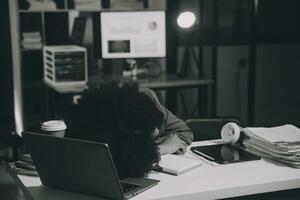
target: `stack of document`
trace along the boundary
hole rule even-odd
[[[75,9],[78,10],[94,10],[101,9],[101,1],[97,0],[74,0]]]
[[[52,0],[27,0],[27,1],[29,4],[29,10],[56,10],[57,6],[56,8],[56,3]]]
[[[243,143],[246,147],[248,151],[259,156],[277,161],[286,164],[295,168],[300,168],[300,129],[293,125],[288,124],[282,126],[267,128],[245,128],[244,131],[247,139],[244,140]]]
[[[23,32],[22,35],[23,36],[22,45],[24,49],[41,49],[42,47],[42,40],[40,32]]]

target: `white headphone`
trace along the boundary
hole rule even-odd
[[[221,130],[221,137],[224,141],[224,142],[228,143],[232,143],[232,144],[237,142],[238,141],[240,137],[240,133],[241,129],[237,124],[233,122],[229,122],[224,125]]]

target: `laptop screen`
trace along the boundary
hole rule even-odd
[[[122,181],[130,185],[123,190],[133,190],[129,193],[123,194],[120,180],[117,173],[109,148],[107,144],[75,139],[49,136],[35,133],[25,132],[23,134],[26,147],[32,158],[40,177],[42,183],[47,186],[70,191],[111,199],[122,199],[131,197],[157,184],[160,181],[156,180],[143,178],[129,178]]]
[[[67,138],[62,138],[32,133],[24,132],[23,134],[26,148],[31,155],[32,158],[40,177],[42,183],[47,186],[65,190],[101,197],[116,199],[123,199],[123,195],[116,170],[112,161],[111,155],[107,145],[106,144]]]

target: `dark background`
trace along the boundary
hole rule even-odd
[[[195,45],[201,59],[204,72],[202,77],[211,77],[215,79],[216,83],[212,89],[210,100],[212,111],[205,117],[220,116],[231,116],[241,118],[246,125],[261,126],[272,126],[290,123],[300,126],[300,92],[299,88],[300,62],[300,35],[299,24],[300,14],[299,10],[300,4],[298,0],[260,0],[255,19],[255,27],[251,26],[253,22],[253,1],[245,0],[203,0],[205,7],[201,7],[200,1],[174,0],[167,0],[166,4],[167,14],[167,46],[166,71],[174,73],[180,64],[182,41],[183,34],[174,25],[175,16],[181,9],[190,7],[198,12],[203,10],[202,21],[197,25],[198,33],[195,39]],[[13,98],[13,88],[8,4],[8,0],[0,1],[0,22],[1,26],[0,39],[0,134],[7,135],[14,131]],[[54,16],[50,13],[47,19],[61,22],[57,24],[49,23],[45,28],[50,32],[48,40],[49,44],[59,44],[68,41],[65,31],[64,23],[68,23],[62,13]],[[33,91],[26,92],[25,104],[30,108],[25,110],[26,120],[37,122],[28,116],[38,113],[42,115],[38,120],[44,119],[45,108],[39,108],[44,105],[45,99],[43,87],[39,87],[40,96],[36,98],[32,97]],[[298,190],[279,192],[258,196],[257,195],[241,198],[246,199],[295,199],[299,194]],[[29,80],[40,80],[42,76],[41,68],[36,68],[35,62],[42,62],[38,59],[36,60],[28,59],[31,67],[23,77]],[[181,106],[175,102],[176,96],[170,91],[171,98],[165,102],[179,106],[171,109],[181,117]],[[212,11],[217,1],[219,3],[218,14],[215,19]],[[60,33],[51,31],[54,26],[61,26]],[[102,3],[103,7],[109,7],[109,1],[105,0]],[[115,61],[103,61],[107,65],[113,65]],[[39,57],[41,52],[35,52],[31,57]],[[29,23],[31,19],[24,16],[22,20]],[[152,4],[144,0],[144,8]],[[106,73],[114,73],[109,66]],[[95,46],[94,50],[99,53],[99,46]],[[219,29],[215,30],[214,24],[219,24]],[[98,53],[94,58],[99,59]],[[99,30],[93,30],[95,32],[99,34]],[[20,28],[26,30],[27,26]],[[99,43],[99,38],[94,40]],[[38,20],[35,24],[39,24]]]

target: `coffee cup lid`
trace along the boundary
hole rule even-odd
[[[67,128],[65,122],[61,120],[52,120],[44,122],[41,125],[41,130],[48,131],[58,131],[65,130]]]

